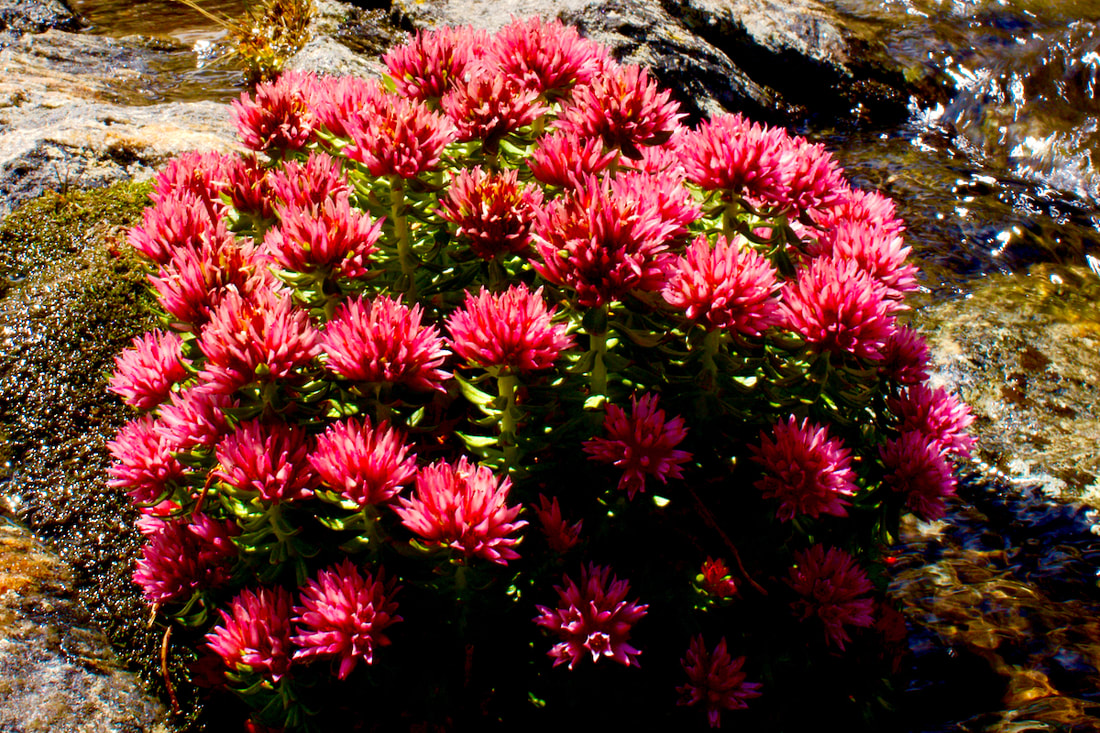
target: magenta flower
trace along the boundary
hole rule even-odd
[[[229,394],[249,384],[294,379],[299,371],[308,366],[318,351],[318,335],[310,323],[308,313],[295,307],[289,296],[281,296],[267,290],[260,290],[251,298],[243,297],[234,290],[227,290],[221,302],[202,330],[198,343],[207,360],[199,376],[213,391]]]
[[[942,387],[932,389],[923,384],[912,386],[903,391],[900,396],[887,399],[887,406],[899,421],[898,429],[903,432],[914,431],[924,434],[938,449],[961,458],[970,457],[975,445],[975,439],[967,432],[974,419],[968,405]]]
[[[722,559],[715,560],[708,557],[706,561],[702,564],[698,578],[703,591],[716,598],[727,598],[735,596],[738,592],[736,584],[732,578],[729,570]]]
[[[579,187],[586,178],[597,174],[607,169],[618,156],[618,151],[613,149],[605,151],[602,140],[598,138],[583,138],[575,133],[558,131],[541,137],[536,148],[527,162],[536,180],[546,185],[573,188]]]
[[[161,199],[157,204],[144,210],[142,223],[131,228],[128,233],[128,244],[158,265],[166,265],[176,248],[200,249],[206,241],[220,241],[228,236],[223,222],[214,220],[205,205],[191,193],[184,191]]]
[[[233,522],[216,520],[198,512],[187,521],[161,521],[157,530],[148,536],[132,576],[135,583],[142,588],[143,594],[149,604],[156,605],[172,601],[186,601],[194,592],[221,587],[230,580],[233,563],[239,554],[232,538],[241,532]]]
[[[294,607],[294,622],[298,625],[292,642],[300,648],[293,653],[293,660],[332,657],[339,660],[338,678],[346,679],[361,658],[369,666],[373,661],[374,649],[392,643],[382,631],[403,619],[396,614],[397,604],[392,598],[399,588],[393,580],[385,581],[383,572],[380,568],[376,579],[369,571],[362,575],[348,557],[340,564],[319,572],[316,580],[309,580],[300,593],[301,605]]]
[[[211,475],[236,491],[250,497],[258,497],[267,502],[276,503],[289,502],[311,498],[318,483],[318,477],[309,460],[310,442],[307,434],[295,424],[254,419],[240,424],[236,430],[223,437],[215,446],[215,457],[218,463]]]
[[[870,360],[881,360],[883,351],[896,326],[893,314],[895,307],[885,296],[884,289],[854,261],[818,258],[800,272],[796,281],[787,283],[783,289],[780,309],[784,326],[801,335],[805,341],[820,350]]]
[[[384,421],[375,429],[367,417],[361,422],[353,418],[332,424],[318,438],[309,460],[324,485],[360,507],[383,504],[396,496],[416,476],[416,455],[410,451],[401,434]]]
[[[583,307],[601,306],[619,299],[632,290],[656,291],[663,287],[675,257],[669,252],[669,239],[680,230],[680,222],[666,218],[656,196],[652,196],[646,186],[647,176],[629,176],[621,179],[589,178],[578,182],[578,189],[567,192],[539,211],[536,216],[535,243],[542,262],[532,261],[532,267],[546,280],[576,291],[576,305]]]
[[[695,130],[685,134],[681,151],[683,165],[688,179],[706,190],[721,190],[730,195],[755,201],[772,202],[782,201],[787,196],[794,166],[786,132],[780,128],[770,128],[751,123],[739,114],[718,116],[702,123]]]
[[[797,617],[804,621],[816,617],[824,627],[826,641],[843,651],[845,642],[851,641],[845,627],[868,628],[872,626],[873,599],[865,596],[873,590],[865,570],[859,567],[850,555],[842,549],[816,544],[806,551],[795,551],[795,566],[790,569],[788,583],[801,598],[791,604]]]
[[[649,605],[626,601],[630,582],[615,578],[610,568],[591,565],[582,569],[579,587],[569,576],[563,576],[564,586],[554,586],[560,598],[558,608],[537,606],[540,615],[534,619],[536,624],[549,630],[561,640],[548,653],[554,660],[554,667],[567,662],[570,669],[590,654],[594,664],[602,657],[608,657],[625,666],[640,666],[637,657],[641,652],[628,644],[633,625],[646,614]]]
[[[239,218],[249,217],[255,220],[267,221],[275,217],[272,205],[274,198],[270,187],[266,168],[260,162],[255,154],[247,157],[235,156],[228,158],[225,167],[225,193]]]
[[[372,115],[386,104],[384,100],[388,94],[377,79],[364,79],[352,76],[331,77],[323,76],[315,78],[312,90],[311,109],[319,126],[338,138],[351,138],[349,126],[354,126],[354,120],[360,117]]]
[[[168,162],[154,177],[154,189],[149,198],[156,204],[168,199],[177,199],[193,197],[203,204],[212,220],[224,213],[226,207],[220,197],[227,189],[227,179],[229,174],[241,161],[238,155],[230,156],[211,151],[207,152],[186,152]]]
[[[340,278],[364,278],[368,273],[369,257],[378,250],[374,245],[381,234],[381,222],[373,222],[369,216],[350,205],[348,193],[327,198],[319,205],[298,206],[293,204],[277,207],[280,224],[267,230],[262,250],[280,266],[292,272],[305,273],[329,271]]]
[[[901,236],[906,226],[896,215],[895,206],[892,200],[877,192],[867,192],[857,189],[853,189],[845,185],[838,190],[836,196],[829,205],[810,211],[811,217],[819,228],[824,231],[835,229],[846,223],[862,223],[873,229],[880,229],[888,236]]]
[[[685,311],[685,315],[708,330],[724,329],[755,337],[778,322],[778,298],[774,297],[779,287],[775,271],[770,262],[742,240],[731,243],[722,235],[712,248],[705,235],[701,235],[678,260],[661,295],[668,303]]]
[[[445,391],[444,383],[451,375],[439,368],[449,353],[435,325],[421,325],[423,313],[418,304],[409,309],[398,300],[382,296],[369,302],[357,297],[342,303],[326,326],[321,338],[321,346],[326,358],[326,368],[341,378],[364,383],[401,384],[417,391]]]
[[[311,137],[316,121],[310,107],[311,87],[314,82],[312,75],[294,71],[285,71],[276,81],[260,83],[255,90],[255,99],[250,98],[247,92],[242,92],[240,100],[232,101],[234,121],[240,141],[251,150],[277,155],[303,148]]]
[[[576,85],[589,83],[598,73],[616,65],[609,59],[606,49],[601,45],[580,37],[575,28],[563,25],[558,19],[545,21],[536,17],[525,21],[516,20],[496,33],[486,61],[494,61],[503,72],[517,79],[527,88],[534,90],[549,99],[562,96]]]
[[[552,368],[562,351],[573,346],[573,338],[567,334],[567,324],[553,324],[554,309],[547,310],[541,288],[532,293],[525,285],[514,285],[500,294],[491,294],[482,287],[478,295],[467,292],[464,306],[450,315],[446,321],[454,353],[471,364],[509,374],[520,374]]]
[[[184,480],[187,470],[173,455],[176,447],[159,435],[156,427],[157,423],[151,415],[144,415],[124,425],[112,441],[108,442],[107,447],[114,461],[108,469],[108,486],[113,489],[122,489],[139,505],[151,506],[159,502]]]
[[[239,401],[228,395],[212,392],[201,383],[172,394],[168,403],[160,406],[157,423],[155,427],[157,433],[170,444],[183,451],[199,448],[212,448],[230,429],[226,411],[239,406]]]
[[[604,423],[605,437],[590,438],[582,445],[590,460],[613,464],[623,469],[623,474],[618,484],[619,490],[626,490],[631,500],[637,491],[644,491],[646,476],[654,476],[664,484],[671,478],[682,478],[683,472],[681,465],[691,459],[691,453],[675,449],[688,434],[682,418],[678,416],[666,421],[664,410],[657,408],[658,396],[654,393],[648,393],[639,400],[632,395],[632,412],[629,417],[616,405],[608,403]]]
[[[776,516],[783,522],[798,516],[817,517],[822,514],[837,516],[847,516],[848,497],[856,493],[855,475],[851,468],[850,452],[839,438],[830,438],[827,428],[804,419],[799,423],[792,415],[787,422],[780,421],[773,428],[774,441],[761,431],[761,447],[752,446],[753,460],[764,467],[764,475],[754,485],[762,491],[764,498],[777,498],[780,503]]]
[[[518,80],[484,64],[473,63],[466,77],[457,80],[442,99],[441,106],[456,128],[456,140],[461,142],[477,140],[483,141],[485,150],[494,151],[501,138],[530,124],[549,110],[535,90],[527,88]]]
[[[446,117],[429,109],[424,103],[400,97],[387,96],[370,116],[357,116],[345,122],[352,141],[343,151],[347,157],[364,165],[373,177],[394,176],[411,179],[438,166],[444,147],[455,138],[455,129]]]
[[[338,199],[341,194],[350,194],[352,190],[338,160],[324,153],[312,152],[304,164],[293,160],[287,161],[280,167],[272,169],[267,175],[267,182],[271,191],[285,206],[295,208],[306,208],[319,207],[330,199]]]
[[[557,497],[549,501],[544,494],[539,494],[539,507],[534,509],[536,516],[539,520],[543,532],[551,549],[560,554],[565,553],[577,544],[583,521],[579,521],[571,525],[566,523],[562,516]]]
[[[588,83],[575,88],[572,96],[562,107],[557,128],[584,137],[600,137],[607,148],[618,148],[628,158],[637,159],[641,157],[640,147],[661,144],[667,141],[679,127],[679,121],[682,117],[679,104],[671,98],[671,90],[660,90],[658,82],[650,77],[644,68],[634,65],[626,65],[596,76]]]
[[[853,261],[886,289],[886,297],[900,300],[917,288],[917,267],[906,262],[911,248],[904,245],[901,234],[859,222],[845,222],[832,229],[825,231],[813,251],[823,256]]]
[[[267,289],[273,278],[265,267],[260,266],[257,251],[248,240],[237,244],[229,234],[202,242],[199,248],[177,247],[172,250],[166,263],[161,266],[156,275],[149,278],[160,305],[179,325],[196,332],[209,321],[210,315],[218,308],[227,291],[233,290],[247,298],[262,289]]]
[[[542,189],[529,185],[520,185],[517,170],[508,170],[501,173],[485,172],[479,166],[472,169],[464,169],[455,174],[445,197],[441,198],[438,213],[443,219],[456,226],[457,239],[468,244],[475,255],[487,260],[503,254],[522,254],[529,249],[530,233],[536,211],[543,202]]]
[[[886,471],[882,482],[894,491],[904,495],[907,507],[920,519],[930,521],[941,518],[945,513],[945,499],[955,494],[957,482],[940,446],[925,434],[917,431],[904,431],[897,438],[888,441],[880,449],[880,456]]]
[[[277,683],[289,671],[291,664],[291,594],[281,587],[261,588],[256,591],[244,590],[231,601],[229,613],[221,609],[222,624],[214,627],[206,636],[207,646],[221,657],[226,667],[233,673],[254,673]]]
[[[382,57],[400,95],[420,101],[438,100],[463,79],[470,64],[477,59],[490,43],[489,35],[483,31],[470,28],[455,28],[443,26],[436,29],[419,31],[404,44],[392,48]]]
[[[792,207],[796,211],[805,211],[829,206],[840,199],[840,192],[847,187],[843,177],[843,172],[823,145],[811,143],[802,137],[787,137],[786,142],[790,155],[790,161],[785,190],[780,198],[771,203]]]
[[[912,386],[920,384],[927,380],[930,357],[930,351],[924,339],[913,329],[905,325],[899,325],[886,344],[883,350],[883,358],[879,368],[881,372],[902,385]]]
[[[188,372],[181,360],[181,339],[177,334],[156,329],[133,339],[132,346],[115,357],[115,369],[108,383],[108,389],[121,397],[124,403],[142,410],[149,410],[166,400],[175,384],[187,378]]]
[[[520,556],[512,548],[520,542],[520,538],[509,536],[528,524],[525,520],[516,521],[522,507],[506,505],[511,485],[510,478],[497,479],[489,468],[470,463],[463,455],[455,465],[440,461],[419,469],[416,480],[416,495],[411,498],[400,497],[394,511],[401,517],[403,524],[429,543],[444,545],[467,557],[479,557],[501,565]]]
[[[711,728],[720,728],[722,710],[734,710],[748,708],[746,700],[759,697],[762,684],[746,681],[747,675],[741,671],[746,657],[733,658],[728,654],[726,638],[722,637],[712,653],[707,651],[702,635],[698,635],[692,639],[686,655],[681,661],[682,667],[688,676],[689,682],[676,689],[682,696],[677,705],[704,705]]]

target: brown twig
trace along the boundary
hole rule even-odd
[[[706,506],[693,488],[689,486],[688,489],[696,505],[697,510],[706,524],[717,532],[724,542],[731,553],[739,571],[746,581],[762,595],[767,597],[768,593],[745,569],[736,546],[718,523],[714,516]]]
[[[173,627],[169,626],[166,631],[162,641],[160,658],[161,664],[161,672],[168,694],[171,705],[172,715],[179,715],[181,711],[170,677],[168,667],[168,655],[169,643]]]

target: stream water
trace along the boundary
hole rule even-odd
[[[1100,316],[1094,306],[1100,283],[1100,108],[1095,89],[1100,77],[1100,2],[973,0],[827,0],[855,23],[868,25],[911,72],[941,79],[955,89],[949,101],[922,109],[915,105],[909,120],[896,128],[857,132],[815,129],[801,131],[830,145],[856,184],[881,190],[896,200],[924,278],[914,320],[939,319],[942,308],[980,298],[993,284],[1011,289],[1026,303],[1035,301],[1034,281],[1057,284],[1059,301],[1077,303],[1065,317],[1081,333],[1100,334]],[[894,594],[911,623],[904,725],[911,731],[1100,731],[1100,597],[1095,503],[1100,483],[1084,468],[1080,480],[1060,483],[1060,495],[1053,498],[1050,477],[1034,470],[1014,470],[1010,457],[986,451],[960,489],[961,498],[944,522],[908,525],[897,550]],[[222,30],[205,18],[172,1],[74,0],[73,7],[88,19],[93,33],[156,35],[168,44],[156,98],[227,100],[241,93],[241,72],[218,58]],[[1072,399],[1089,403],[1100,373],[1085,375]],[[240,11],[240,2],[218,0],[203,7],[232,14]],[[1086,447],[1100,438],[1100,427],[1076,436]]]

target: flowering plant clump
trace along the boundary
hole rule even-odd
[[[967,406],[927,383],[928,349],[901,319],[918,280],[889,200],[851,188],[827,150],[785,132],[727,114],[689,128],[676,102],[641,68],[625,65],[560,22],[516,21],[494,35],[466,28],[422,32],[384,57],[391,76],[371,81],[288,72],[233,105],[246,155],[191,154],[173,161],[157,178],[153,202],[129,240],[145,256],[162,323],[120,355],[108,387],[137,413],[111,443],[110,485],[134,499],[146,543],[132,576],[166,629],[165,655],[194,661],[190,677],[213,697],[235,692],[241,725],[252,729],[456,729],[501,722],[510,727],[667,721],[716,727],[732,718],[769,730],[806,728],[802,716],[871,714],[893,666],[879,653],[883,624],[886,565],[880,559],[906,511],[926,521],[942,516],[955,490],[954,464],[972,450]],[[170,692],[196,689],[164,663]]]

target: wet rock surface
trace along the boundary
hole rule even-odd
[[[11,733],[162,733],[166,711],[156,700],[146,695],[137,677],[123,668],[106,636],[95,628],[75,597],[69,567],[21,527],[0,516],[0,708],[0,730]]]
[[[9,35],[30,32],[40,32],[53,28],[67,30],[78,30],[84,23],[63,0],[0,0],[0,31]]]

